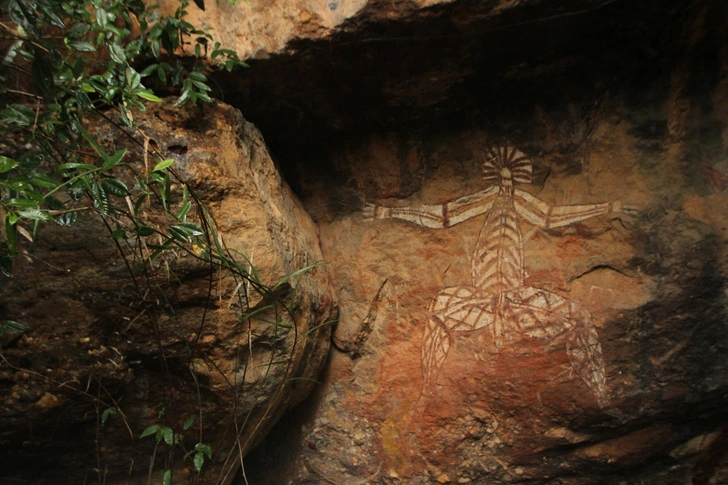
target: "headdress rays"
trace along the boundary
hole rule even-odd
[[[529,157],[519,150],[515,148],[504,145],[490,148],[483,163],[483,180],[497,183],[501,175],[502,168],[508,168],[514,182],[529,184],[533,182],[533,165]]]

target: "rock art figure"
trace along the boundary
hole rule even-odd
[[[498,351],[509,341],[526,337],[546,342],[565,340],[571,367],[595,395],[599,406],[603,408],[611,404],[607,389],[601,345],[590,314],[576,304],[550,291],[526,285],[524,281],[524,244],[520,221],[524,219],[534,225],[545,229],[566,226],[593,217],[623,211],[620,201],[596,204],[551,206],[513,185],[532,183],[532,161],[520,150],[505,146],[490,149],[483,164],[483,180],[495,184],[484,190],[443,204],[406,207],[383,207],[369,204],[365,210],[366,216],[378,219],[397,218],[428,228],[446,228],[484,214],[485,222],[478,238],[471,262],[472,284],[444,288],[433,297],[428,309],[422,345],[423,393],[430,394],[456,333],[473,331],[487,327],[491,328],[495,347]]]

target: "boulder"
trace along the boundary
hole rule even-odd
[[[183,185],[205,205],[228,257],[239,265],[237,275],[197,257],[204,248],[204,241],[162,254],[154,270],[143,269],[136,254],[153,250],[133,239],[114,239],[99,217],[83,214],[73,227],[42,227],[39,240],[27,247],[27,255],[18,258],[13,279],[3,277],[0,287],[3,317],[24,323],[29,330],[21,335],[6,331],[2,347],[0,422],[3,434],[0,444],[8,463],[3,476],[43,483],[76,483],[93,480],[108,483],[147,483],[148,472],[158,481],[160,470],[173,469],[175,481],[197,476],[192,464],[197,443],[210,446],[212,458],[205,456],[203,483],[230,483],[243,457],[285,412],[309,394],[328,354],[331,327],[337,316],[337,303],[319,245],[318,230],[277,171],[260,133],[237,110],[218,102],[204,109],[174,107],[174,99],[150,106],[146,113],[134,112],[137,129],[129,134],[110,121],[96,119],[88,124],[109,149],[132,146],[125,160],[138,172],[147,174],[159,159],[173,158],[176,175],[169,202],[175,212],[181,203]],[[143,432],[154,425],[174,432],[175,446],[162,442],[155,447],[156,433],[140,439]],[[166,227],[160,203],[152,201],[141,208],[147,218]],[[158,158],[143,156],[143,146],[151,147]],[[188,217],[199,224],[201,220],[193,207]]]

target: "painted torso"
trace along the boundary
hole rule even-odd
[[[474,286],[490,295],[501,295],[509,290],[523,286],[523,244],[519,218],[515,208],[511,187],[502,187],[498,195],[487,215],[486,220],[478,238],[473,255],[471,268]]]

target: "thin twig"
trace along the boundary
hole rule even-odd
[[[41,96],[23,91],[11,89],[5,89],[5,92],[15,94],[31,97],[41,100],[44,99],[43,96]]]

